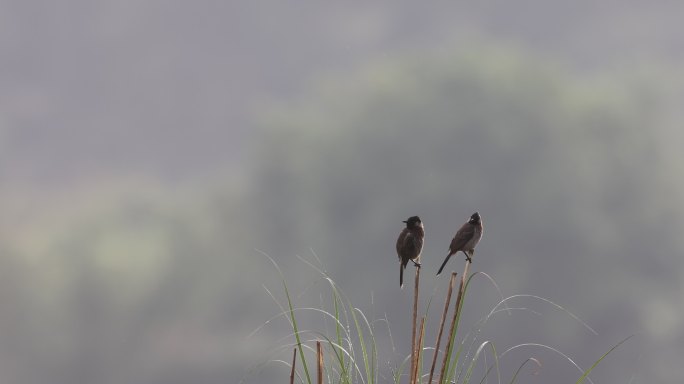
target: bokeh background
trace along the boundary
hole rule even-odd
[[[536,310],[497,317],[484,331],[483,340],[493,340],[500,351],[520,343],[542,343],[558,348],[586,368],[623,337],[637,335],[608,357],[593,373],[594,382],[672,383],[684,380],[684,285],[684,142],[683,119],[684,3],[673,1],[551,1],[547,0],[448,2],[195,1],[191,2],[1,0],[0,5],[0,377],[3,382],[26,383],[267,383],[285,380],[290,371],[280,363],[259,365],[270,359],[289,359],[290,348],[274,354],[273,349],[290,342],[287,321],[280,317],[250,337],[250,333],[281,310],[264,288],[283,301],[280,277],[262,251],[280,264],[298,306],[316,306],[330,293],[317,272],[296,257],[319,262],[368,317],[388,319],[392,337],[379,326],[380,366],[386,376],[406,354],[410,338],[411,289],[399,290],[394,242],[406,217],[419,214],[426,224],[423,288],[425,302],[433,295],[433,318],[441,304],[447,277],[433,278],[454,232],[476,209],[482,214],[486,229],[472,268],[493,276],[505,296],[524,293],[547,297],[582,318],[598,332],[597,337],[562,312],[529,299],[509,304]],[[523,382],[574,382],[580,374],[563,359],[544,349],[523,348],[503,361],[504,379],[529,355],[544,363],[538,374],[525,373]],[[467,300],[465,324],[471,324],[498,303],[498,293],[486,279],[477,279]],[[301,314],[309,329],[324,329],[319,315]],[[446,270],[462,271],[463,257],[453,258]]]

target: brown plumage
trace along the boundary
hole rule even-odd
[[[475,247],[479,242],[483,233],[483,227],[481,218],[478,212],[476,212],[470,217],[469,221],[462,225],[460,229],[456,233],[450,244],[449,252],[436,275],[439,275],[448,261],[450,257],[460,251],[464,252],[467,261],[472,263],[471,257],[473,256]]]
[[[413,216],[402,222],[406,223],[406,228],[403,229],[397,240],[396,249],[400,262],[400,285],[403,289],[403,272],[407,265],[410,259],[416,266],[420,266],[420,263],[414,261],[419,258],[421,253],[424,241],[424,227],[422,222],[418,216]]]

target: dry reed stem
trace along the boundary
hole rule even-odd
[[[409,380],[409,384],[414,384],[413,377],[413,373],[415,369],[416,335],[416,326],[418,306],[419,287],[420,265],[417,265],[416,268],[414,294],[413,318],[412,321],[412,334],[411,357],[411,366]]]
[[[290,384],[294,384],[295,370],[296,358],[297,352],[297,348],[294,348],[293,352],[293,356],[291,368],[290,379]]]
[[[415,367],[413,374],[412,372],[412,378],[414,384],[418,382],[419,361],[422,353],[421,345],[423,344],[423,340],[425,328],[425,317],[421,317],[420,329],[418,339],[416,347],[416,351]]]
[[[457,274],[458,273],[452,272],[445,302],[444,309],[441,320],[438,334],[437,338],[432,362],[429,375],[428,384],[432,384],[433,377],[440,345],[444,326],[446,318],[449,308],[450,301]]]
[[[317,384],[323,384],[323,356],[321,342],[317,340],[317,356],[318,368],[317,372],[318,378]]]

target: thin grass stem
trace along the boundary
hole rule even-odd
[[[423,341],[425,326],[425,317],[422,317],[419,329],[419,334],[416,347],[415,360],[414,365],[414,369],[411,379],[413,383],[417,383],[418,372],[420,371],[420,365],[419,363],[421,355],[422,349]]]
[[[460,315],[460,310],[464,292],[466,280],[470,263],[466,262],[460,284],[455,305],[454,312],[450,328],[450,334],[445,351],[441,370],[440,371],[440,376],[439,383],[444,383],[447,378],[447,373],[449,370],[449,364],[453,350],[453,348],[458,322]]]
[[[452,293],[455,283],[455,279],[458,273],[452,272],[450,280],[444,307],[443,313],[441,319],[437,338],[430,371],[428,380],[428,384],[432,384],[433,377],[442,336],[445,322],[448,311]]]
[[[317,382],[318,384],[322,384],[323,382],[323,356],[321,343],[322,342],[318,341],[316,342],[317,348]]]
[[[416,382],[413,380],[414,376],[416,359],[416,343],[417,321],[418,303],[419,291],[420,269],[421,269],[420,265],[416,265],[416,269],[415,277],[414,296],[413,315],[412,320],[412,330],[411,353],[411,365],[410,370],[409,383],[413,384]]]
[[[296,358],[297,352],[297,348],[294,348],[293,351],[293,356],[291,369],[290,378],[290,384],[294,384],[295,370]]]

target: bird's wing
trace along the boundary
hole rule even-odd
[[[397,240],[396,246],[396,250],[399,258],[401,259],[401,255],[406,251],[404,250],[407,238],[410,234],[409,230],[406,228],[404,229],[403,229],[399,236]]]
[[[469,223],[465,223],[457,232],[452,240],[449,248],[450,252],[455,253],[463,249],[470,239],[474,236],[475,232],[474,226]]]
[[[408,261],[409,258],[412,259],[416,258],[422,247],[422,239],[418,236],[408,229],[404,229],[400,235],[397,241],[397,245],[396,245],[398,256],[401,260],[403,254],[407,259],[403,261]]]

